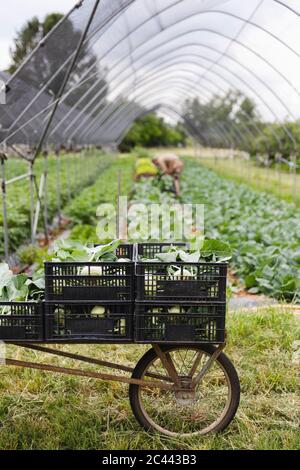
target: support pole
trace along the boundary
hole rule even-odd
[[[58,222],[60,228],[61,222],[61,169],[60,154],[58,150],[56,153],[56,172],[57,192],[57,202]]]
[[[49,225],[48,222],[48,153],[47,150],[44,154],[44,217],[45,237],[45,238],[47,242],[49,237],[48,230]]]
[[[33,230],[34,236],[35,238],[37,233],[38,228],[38,224],[40,212],[42,204],[42,197],[44,189],[44,185],[45,179],[44,174],[42,174],[40,179],[40,183],[38,187],[35,179],[35,183],[37,196],[37,201],[34,218],[34,226]],[[45,238],[47,239],[47,236],[45,232]],[[47,244],[47,240],[46,241]]]
[[[85,147],[82,151],[84,156],[84,163],[86,171],[85,174],[85,184],[86,186],[89,185],[89,155]]]
[[[24,159],[29,162],[31,161],[31,159],[16,147],[12,144],[9,144],[9,148],[10,146],[18,156]]]
[[[64,79],[60,88],[55,98],[55,102],[51,112],[50,113],[48,121],[43,132],[39,143],[36,149],[33,161],[38,157],[43,147],[43,145],[46,139],[57,110],[66,87],[73,70],[75,66],[83,45],[86,39],[87,35],[96,13],[100,2],[100,0],[96,0],[92,11],[77,47],[74,56],[66,73]]]
[[[65,177],[67,186],[68,198],[69,203],[71,202],[72,194],[72,190],[71,186],[72,180],[71,176],[72,174],[70,170],[71,168],[70,162],[72,161],[71,156],[69,157],[66,155],[64,155],[65,167]]]
[[[78,160],[79,164],[79,186],[81,190],[83,186],[83,175],[82,171],[83,173],[82,160],[82,154],[80,153],[77,155],[79,156]]]
[[[9,253],[9,239],[8,232],[7,211],[6,186],[6,185],[5,162],[7,158],[6,154],[4,153],[0,153],[1,161],[2,183],[1,185],[2,193],[3,218],[4,243],[5,259],[7,261],[8,261]]]
[[[29,172],[30,176],[29,175],[30,189],[30,216],[31,236],[31,242],[32,246],[35,242],[34,227],[34,212],[35,208],[34,197],[35,184],[34,179],[33,166],[33,162],[32,160],[29,164],[29,168],[30,168]]]
[[[292,196],[295,203],[297,203],[297,157],[296,152],[292,155],[293,171],[293,175],[292,192]]]
[[[281,156],[282,155],[278,154],[277,161],[276,169],[277,173],[277,179],[278,191],[280,198],[282,195],[282,190],[281,173]]]
[[[118,173],[118,188],[117,205],[117,237],[119,240],[120,234],[120,206],[121,188],[121,170],[119,170]]]

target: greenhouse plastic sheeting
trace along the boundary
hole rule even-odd
[[[205,104],[216,94],[222,95],[231,90],[238,90],[254,100],[261,115],[269,122],[282,122],[288,119],[298,119],[300,106],[299,78],[300,44],[298,37],[300,8],[295,1],[251,0],[244,2],[237,0],[102,0],[99,4],[80,53],[58,106],[46,139],[47,143],[58,145],[71,143],[80,145],[118,143],[136,118],[154,110],[175,121],[180,118],[185,101],[196,97]],[[0,142],[36,145],[41,137],[61,86],[95,6],[95,0],[85,0],[75,5],[73,9],[38,46],[14,75],[4,79],[7,85],[6,104],[0,106]],[[186,125],[192,133],[192,122]]]

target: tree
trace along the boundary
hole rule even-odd
[[[82,32],[76,28],[72,21],[67,18],[57,30],[57,34],[51,35],[43,47],[37,50],[25,67],[21,78],[33,88],[37,90],[47,84],[47,90],[53,97],[57,95],[69,66],[70,59],[73,55],[81,38]],[[50,13],[41,22],[36,16],[28,21],[18,33],[14,41],[14,45],[11,49],[12,64],[8,72],[13,73],[18,69],[25,59],[38,45],[41,41],[58,23],[64,16],[59,13]],[[73,92],[69,94],[64,102],[72,108],[75,104],[77,109],[84,108],[97,94],[97,99],[100,104],[92,115],[99,114],[105,105],[105,98],[107,94],[107,86],[104,70],[96,86],[93,78],[87,79],[78,87],[74,87]],[[75,66],[70,77],[65,91],[78,84],[85,71],[89,71],[89,75],[100,74],[97,58],[89,48],[89,44],[87,40],[82,47]],[[85,99],[76,104],[84,94]]]
[[[12,59],[12,63],[9,69],[9,73],[14,73],[18,69],[25,59],[39,43],[53,28],[63,17],[63,15],[59,13],[53,13],[46,16],[42,22],[36,17],[34,17],[26,23],[18,33],[14,41],[14,46],[10,50],[11,55]]]
[[[296,153],[299,161],[300,147],[300,121],[280,123],[264,122],[260,117],[256,109],[255,103],[248,97],[237,91],[229,91],[226,95],[222,96],[214,95],[210,101],[204,104],[199,102],[197,98],[185,102],[183,113],[184,117],[193,124],[194,128],[197,130],[199,139],[203,146],[210,146],[218,148],[226,148],[233,144],[235,148],[247,151],[251,156],[262,155],[267,155],[270,165],[274,162],[278,154],[287,159],[292,159]]]
[[[300,120],[293,122],[285,122],[284,124],[272,123],[265,123],[262,129],[262,133],[255,140],[255,145],[258,153],[263,154],[267,154],[269,162],[274,163],[277,153],[286,159],[291,160],[294,154],[298,155],[298,160],[299,162],[300,144]]]
[[[249,98],[244,96],[238,91],[234,91],[230,90],[225,96],[214,95],[207,103],[200,103],[198,98],[191,100],[187,100],[184,106],[183,115],[187,121],[193,123],[193,127],[197,130],[199,139],[204,146],[209,146],[223,148],[227,148],[233,146],[247,150],[252,144],[252,136],[255,137],[258,131],[254,124],[258,127],[259,118],[256,111],[255,103]]]
[[[153,114],[148,114],[135,122],[124,139],[121,145],[121,150],[127,151],[137,146],[144,147],[150,147],[173,146],[184,145],[186,138],[179,125],[174,127],[168,124],[162,119]]]

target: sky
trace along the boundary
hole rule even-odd
[[[55,12],[66,13],[78,2],[74,0],[0,0],[0,70],[4,70],[9,66],[10,62],[9,48],[12,46],[16,33],[24,24],[29,19],[34,16],[38,16],[41,19],[49,13]]]
[[[150,106],[149,99],[161,100],[161,94],[152,92],[155,88],[177,104],[192,94],[206,102],[213,93],[224,94],[230,89],[236,89],[255,101],[259,114],[268,121],[300,118],[300,53],[299,28],[300,0],[222,0],[137,0],[121,15],[116,17],[110,27],[101,31],[101,35],[95,35],[94,43],[90,42],[90,47],[98,59],[99,70],[105,70],[110,93],[108,99],[113,100],[122,93],[127,94],[129,98],[141,100],[142,106]],[[67,13],[79,0],[0,0],[0,70],[9,66],[9,49],[16,33],[26,21],[36,15],[42,18],[49,12]],[[115,0],[103,0],[103,15],[107,14],[120,3]],[[290,9],[298,5],[297,14]],[[171,85],[166,85],[167,79]]]

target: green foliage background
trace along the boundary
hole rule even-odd
[[[139,119],[135,122],[123,141],[120,147],[121,151],[127,151],[132,149],[137,146],[149,148],[150,147],[162,147],[184,145],[186,140],[185,134],[179,125],[175,127],[170,126],[162,119],[153,114],[150,114]]]

